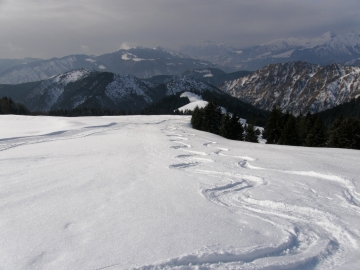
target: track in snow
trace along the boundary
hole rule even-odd
[[[221,183],[211,186],[203,184],[200,189],[202,196],[211,202],[226,208],[233,212],[242,216],[250,216],[266,222],[287,236],[278,245],[266,244],[245,249],[229,248],[215,248],[202,250],[154,264],[141,267],[138,269],[263,269],[327,269],[341,266],[343,255],[354,250],[359,250],[360,232],[350,227],[337,216],[330,212],[304,206],[276,201],[254,199],[251,195],[251,191],[259,188],[264,189],[271,183],[271,179],[260,177],[256,175],[257,170],[297,175],[330,181],[343,189],[343,198],[355,213],[359,214],[359,196],[352,181],[341,176],[309,171],[292,171],[268,169],[254,166],[248,162],[254,162],[258,159],[247,156],[232,156],[224,153],[232,149],[217,147],[217,142],[209,141],[202,143],[203,151],[188,150],[193,147],[191,139],[194,135],[188,136],[188,133],[178,125],[169,125],[165,131],[176,145],[172,146],[173,149],[185,151],[189,153],[175,156],[180,162],[170,166],[170,169],[178,169],[193,173],[209,175],[220,179]],[[231,158],[237,162],[239,170],[243,173],[224,171],[222,167],[217,165],[217,161],[212,156]],[[211,162],[211,169],[205,166]],[[312,192],[317,193],[312,188]]]

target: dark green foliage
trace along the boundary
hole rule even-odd
[[[329,133],[329,139],[328,143],[329,147],[343,148],[360,149],[360,120],[356,118],[352,117],[348,118],[342,120],[342,117],[339,117],[334,123]]]
[[[0,114],[9,114],[26,115],[30,115],[30,111],[23,105],[18,103],[13,102],[12,98],[4,97],[2,98],[0,98]]]
[[[235,113],[236,112],[239,117],[244,119],[248,119],[252,118],[255,125],[260,126],[264,126],[268,117],[269,113],[268,111],[262,110],[255,107],[250,104],[244,102],[237,98],[231,96],[227,94],[213,91],[205,91],[201,93],[195,93],[202,96],[203,99],[209,101],[216,101],[217,105],[225,108],[231,112]]]
[[[222,136],[226,138],[230,138],[230,131],[231,127],[230,120],[231,119],[229,114],[228,111],[222,116],[220,130],[220,136]]]
[[[200,108],[196,106],[192,114],[191,123],[194,129],[202,130],[201,129],[202,125],[203,113],[202,109],[198,109]]]
[[[215,102],[210,102],[204,107],[203,111],[203,115],[202,124],[201,130],[209,132],[216,134],[219,134],[222,116],[220,108],[217,106]]]
[[[246,127],[245,131],[245,135],[244,140],[248,142],[251,142],[258,143],[258,136],[257,138],[255,127],[251,124],[247,124]]]
[[[279,141],[279,144],[286,145],[295,145],[293,146],[299,145],[300,140],[299,135],[298,127],[297,123],[297,119],[292,114],[288,114],[287,117],[287,119],[284,127],[282,130],[281,137]]]
[[[283,118],[280,108],[274,106],[266,123],[264,128],[263,137],[267,140],[267,144],[278,144],[281,137],[283,123],[282,125]]]
[[[314,125],[308,134],[305,140],[305,146],[314,147],[322,147],[326,146],[327,138],[327,133],[326,128],[323,122],[320,117],[317,117],[315,121]]]
[[[328,143],[329,147],[334,147],[336,148],[341,147],[342,143],[341,141],[341,137],[340,133],[341,133],[340,127],[344,120],[342,113],[333,123],[329,130],[329,138]]]
[[[243,135],[244,131],[244,129],[240,121],[240,119],[235,112],[232,116],[230,120],[230,122],[229,137],[227,138],[234,140],[242,140],[244,139]]]
[[[342,115],[344,118],[353,117],[360,119],[360,97],[356,98],[358,99],[353,99],[350,101],[337,106],[331,109],[326,110],[319,113],[318,114],[323,120],[326,126],[330,127],[333,122]]]
[[[243,140],[243,134],[244,130],[239,118],[235,112],[231,118],[228,112],[223,114],[220,107],[213,102],[209,102],[204,108],[200,108],[196,107],[192,114],[191,123],[193,128],[209,132],[220,135],[226,138],[234,140]]]
[[[263,133],[263,137],[267,139],[269,143],[274,143],[286,145],[296,145],[312,147],[330,147],[343,148],[360,149],[360,122],[359,118],[353,117],[344,118],[341,113],[339,116],[332,124],[328,131],[320,114],[311,115],[309,112],[305,116],[301,114],[297,117],[295,117],[291,114],[282,114],[278,109],[273,108]],[[281,134],[280,140],[276,140],[279,133]]]
[[[298,133],[299,141],[299,145],[304,145],[305,147],[305,142],[307,137],[311,130],[314,124],[314,119],[313,115],[309,112],[305,115],[307,116],[303,116],[302,114],[298,116],[297,120],[298,124],[298,129],[299,135]]]

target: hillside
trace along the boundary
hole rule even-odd
[[[200,93],[207,92],[214,92],[221,96],[228,96],[216,87],[203,82],[191,77],[183,76],[173,76],[165,83],[159,84],[139,79],[131,75],[120,75],[108,72],[101,72],[91,69],[77,69],[55,76],[43,81],[16,85],[0,85],[0,96],[8,96],[12,98],[17,102],[22,103],[31,111],[45,111],[64,109],[87,108],[96,108],[137,112],[162,99],[168,96],[177,94],[182,92],[195,91]]]
[[[278,105],[282,110],[286,110],[296,114],[309,111],[313,113],[322,111],[351,100],[360,95],[360,68],[351,66],[346,66],[335,64],[323,66],[302,62],[292,62],[269,65],[247,76],[228,82],[221,86],[222,90],[261,109],[270,110],[274,105]]]
[[[10,116],[0,116],[0,183],[1,187],[0,206],[0,269],[234,269],[357,269],[359,262],[360,233],[358,227],[360,220],[360,193],[359,171],[360,155],[355,150],[293,147],[247,143],[229,140],[212,134],[195,130],[190,127],[190,116],[142,116],[69,118]]]

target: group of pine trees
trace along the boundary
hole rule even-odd
[[[279,108],[274,107],[264,127],[263,136],[267,141],[268,144],[275,144],[301,146],[316,147],[330,147],[343,148],[360,149],[360,119],[352,117],[344,118],[341,116],[333,122],[329,129],[326,127],[322,119],[319,115],[313,115],[309,113],[305,115],[301,114],[297,117],[289,113],[283,114]]]
[[[30,113],[30,112],[24,105],[17,103],[14,102],[11,98],[7,97],[3,97],[1,98],[0,99],[0,114],[12,114],[25,115],[29,115]]]
[[[236,140],[252,142],[258,143],[258,135],[260,134],[259,130],[255,129],[254,125],[250,124],[245,125],[245,127],[241,124],[240,119],[235,112],[232,116],[227,112],[223,113],[220,107],[213,102],[209,102],[204,108],[200,108],[196,107],[192,114],[191,122],[192,126],[196,129],[213,133],[224,137],[229,139]]]

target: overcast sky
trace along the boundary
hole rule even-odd
[[[49,58],[81,53],[97,55],[118,50],[127,46],[138,46],[151,47],[159,45],[171,49],[176,49],[184,45],[199,44],[207,40],[222,42],[240,48],[284,37],[316,36],[328,31],[340,34],[352,31],[360,32],[360,0],[199,0],[0,0],[0,58],[13,58],[32,57]]]

